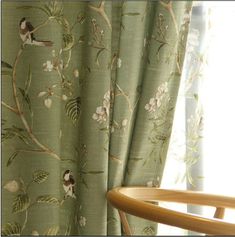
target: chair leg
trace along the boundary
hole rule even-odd
[[[223,219],[224,217],[225,212],[225,208],[217,207],[214,215],[214,218]]]
[[[122,225],[124,233],[129,236],[129,235],[131,236],[133,235],[131,229],[127,220],[126,215],[123,211],[118,210]]]
[[[223,219],[224,217],[225,212],[225,208],[217,207],[215,213],[214,214],[214,218]],[[213,235],[204,235],[207,236],[215,236]]]

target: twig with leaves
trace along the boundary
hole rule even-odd
[[[12,75],[12,82],[13,92],[13,96],[16,106],[19,116],[29,136],[34,143],[43,151],[48,154],[54,158],[58,160],[61,160],[61,158],[53,151],[45,145],[41,143],[33,133],[31,128],[28,123],[26,119],[23,111],[20,104],[18,95],[17,90],[17,86],[16,81],[17,83],[16,70],[17,66],[19,62],[21,56],[23,52],[23,43],[18,52],[13,66]],[[48,19],[43,23],[41,24],[32,31],[35,32],[43,26],[46,26],[50,21],[50,19]]]
[[[27,185],[26,185],[24,181],[20,176],[19,180],[11,180],[5,183],[5,184],[3,188],[9,192],[14,193],[18,193],[13,202],[12,207],[12,212],[15,213],[25,213],[25,217],[24,221],[22,225],[18,223],[8,223],[3,227],[2,234],[5,235],[22,235],[23,232],[26,227],[28,220],[28,215],[29,209],[33,206],[37,204],[49,204],[54,205],[61,206],[61,201],[55,197],[48,195],[39,196],[34,200],[36,201],[31,201],[31,199],[28,191],[29,187],[33,184],[39,184],[43,183],[48,179],[49,175],[50,174],[46,171],[42,170],[35,170],[33,174],[33,178],[29,181]]]
[[[95,11],[101,15],[103,17],[107,24],[111,31],[112,29],[112,27],[109,19],[105,11],[104,7],[105,1],[101,1],[100,5],[98,6],[100,7],[96,7],[92,5],[88,5],[90,9],[94,10]]]
[[[166,3],[162,1],[160,1],[160,3],[170,14],[173,21],[173,22],[177,36],[179,35],[178,25],[176,19],[173,9],[172,5],[172,1],[170,1],[167,3]]]

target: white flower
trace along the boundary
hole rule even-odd
[[[31,234],[33,236],[39,236],[39,235],[38,231],[34,230],[33,230]]]
[[[161,99],[158,99],[157,102],[157,107],[158,109],[161,105]]]
[[[105,113],[105,108],[101,106],[99,106],[98,108],[97,106],[96,113],[99,115],[104,115]]]
[[[95,112],[92,117],[94,120],[98,120],[99,117]]]
[[[42,97],[48,93],[44,91],[41,92],[39,92],[38,97]]]
[[[127,125],[128,121],[128,119],[124,119],[123,121],[122,119],[122,127],[125,127]]]
[[[145,105],[145,109],[149,112],[151,113],[156,111],[156,108],[159,108],[161,106],[162,102],[162,101],[164,98],[164,97],[169,99],[168,96],[167,91],[168,93],[168,82],[166,82],[162,83],[157,89],[157,91],[155,97],[156,98],[150,98],[149,103]]]
[[[20,186],[17,181],[13,180],[12,180],[8,182],[4,185],[4,187],[3,188],[10,192],[14,193],[15,192],[19,191]]]
[[[185,13],[184,16],[184,22],[188,22],[190,19],[190,14],[189,13]]]
[[[80,216],[80,218],[79,223],[81,227],[85,226],[86,224],[86,218],[82,216]]]
[[[145,108],[148,112],[150,110],[150,106],[151,105],[147,104],[146,103]]]
[[[165,93],[169,92],[168,91],[168,82],[166,82],[162,83],[158,88],[158,91],[160,94]]]
[[[52,56],[55,57],[56,55],[56,51],[54,50],[52,50]]]
[[[78,78],[79,77],[79,73],[78,69],[74,69],[73,73],[75,78]]]
[[[110,102],[110,91],[108,90],[104,95],[104,97],[103,101],[102,106],[97,107],[96,109],[96,113],[94,114],[93,114],[92,118],[98,122],[100,123],[105,122],[107,121],[109,116]]]
[[[154,187],[153,181],[148,181],[146,184],[147,187]]]
[[[110,103],[109,101],[105,100],[103,102],[103,106],[105,110],[107,117],[109,117]]]
[[[64,66],[63,61],[64,60],[60,60],[60,61],[59,65],[58,65],[61,70],[62,70]]]
[[[45,62],[47,63],[43,63],[44,72],[45,71],[51,72],[53,70],[54,66],[51,61],[48,60],[48,61]]]
[[[69,98],[67,96],[63,94],[61,98],[63,98],[61,99],[65,101]]]
[[[155,112],[156,108],[156,102],[157,102],[155,98],[150,98],[149,103],[145,105],[145,109],[149,112],[152,113],[150,112]]]
[[[108,101],[110,100],[110,90],[108,90],[104,95],[104,99]]]
[[[48,109],[51,108],[52,102],[53,101],[49,98],[48,98],[44,100],[44,104]]]
[[[122,61],[119,57],[117,60],[117,67],[120,68],[122,64]]]
[[[144,38],[144,47],[145,47],[147,42],[146,38]]]
[[[110,102],[108,100],[104,99],[103,102],[103,107],[105,107],[107,109],[111,108],[110,107]]]
[[[151,98],[149,102],[150,105],[154,106],[156,103],[156,102],[155,98]]]
[[[190,53],[194,51],[194,48],[198,46],[199,44],[199,37],[200,33],[199,30],[195,29],[193,29],[189,32],[188,36],[187,45],[186,49],[188,54],[189,53]]]

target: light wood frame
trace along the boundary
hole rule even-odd
[[[224,216],[225,207],[235,209],[235,198],[226,196],[209,194],[194,191],[172,190],[148,187],[117,187],[107,193],[107,198],[112,206],[118,209],[125,235],[132,235],[131,229],[128,223],[125,213],[140,217],[149,220],[189,230],[212,235],[235,235],[235,224],[221,220]],[[180,212],[161,207],[157,205],[157,201],[163,201],[208,206],[217,207],[213,218],[208,218],[198,215]]]

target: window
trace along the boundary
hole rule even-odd
[[[234,59],[235,47],[235,32],[234,28],[235,16],[235,2],[222,1],[218,2],[214,1],[201,2],[194,4],[189,34],[183,75],[177,103],[173,128],[167,160],[163,179],[161,187],[172,189],[182,189],[201,190],[210,193],[235,196],[234,182],[235,178],[235,153],[234,149],[235,145],[235,109],[234,105],[235,97],[235,81],[234,74],[235,63]],[[195,213],[210,217],[213,217],[215,209],[207,207],[196,207],[174,204],[163,203],[160,205],[176,210]],[[163,225],[159,225],[159,235],[179,235],[196,234],[181,229]],[[235,218],[235,210],[227,210],[225,214],[225,219],[234,222]]]

